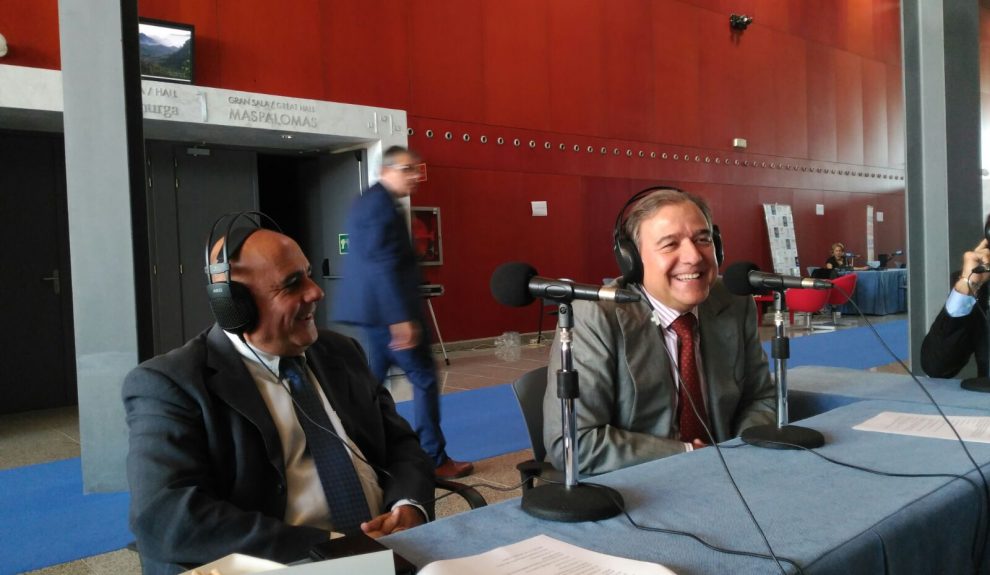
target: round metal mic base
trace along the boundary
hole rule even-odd
[[[759,447],[778,449],[817,448],[823,446],[825,442],[822,434],[815,430],[798,426],[788,425],[781,427],[772,424],[750,427],[742,432],[741,438],[745,443]]]
[[[569,488],[562,484],[545,484],[523,491],[521,507],[528,514],[540,519],[562,522],[578,522],[603,520],[619,514],[624,503],[620,494],[612,488],[600,486],[578,484]]]
[[[977,377],[973,378],[968,378],[961,381],[961,388],[970,391],[981,392],[986,393],[990,392],[990,378],[984,377]]]

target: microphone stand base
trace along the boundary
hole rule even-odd
[[[962,380],[961,385],[960,383],[961,388],[966,390],[985,393],[990,392],[990,378],[984,377],[976,377],[974,378],[969,378]]]
[[[523,492],[521,506],[524,511],[535,518],[561,522],[578,522],[603,520],[619,514],[624,503],[621,495],[614,489],[603,486],[593,486],[578,483],[576,486],[568,487],[562,484],[546,484],[534,487]]]
[[[775,449],[819,448],[825,443],[823,434],[815,430],[798,426],[788,425],[781,427],[772,424],[750,427],[742,432],[741,438],[745,443],[759,447]]]

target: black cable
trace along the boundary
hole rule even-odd
[[[799,563],[786,557],[726,548],[710,543],[701,537],[693,533],[679,530],[641,525],[634,520],[627,511],[621,498],[616,498],[611,488],[597,483],[582,481],[581,485],[603,490],[625,517],[630,524],[637,529],[649,532],[658,532],[667,534],[687,537],[714,551],[721,553],[775,561],[785,575],[788,573],[779,562],[783,561],[795,567],[800,575],[804,573]],[[561,485],[565,482],[547,478],[539,478],[543,482]]]
[[[710,445],[714,447],[724,470],[749,517],[767,548],[769,552],[769,556],[758,554],[751,555],[773,560],[782,573],[787,573],[774,551],[765,532],[759,523],[742,493],[728,467],[707,421],[700,414],[689,392],[684,394],[693,413],[704,429]],[[640,283],[635,286],[642,294],[644,299],[655,315],[656,311],[645,290]],[[683,381],[679,374],[679,365],[675,375],[679,386],[683,386]],[[665,339],[659,322],[655,319],[654,322],[660,332],[661,342]],[[632,525],[639,527],[626,513],[623,506],[619,506]],[[796,562],[787,560],[797,567],[799,572],[803,572]],[[695,345],[693,336],[690,342],[686,342],[690,345]],[[680,346],[685,343],[680,341]],[[752,553],[750,552],[738,552],[742,553]],[[707,543],[701,542],[707,546]]]
[[[701,424],[708,438],[710,446],[714,447],[723,468],[730,482],[738,496],[749,517],[765,544],[769,552],[769,556],[776,564],[783,574],[788,575],[774,551],[765,532],[756,517],[728,467],[717,441],[704,418],[702,418],[689,392],[682,395],[687,398],[692,411]],[[795,561],[786,560],[797,568],[799,573],[804,573]],[[751,554],[750,556],[767,558],[766,555],[758,554]],[[752,552],[733,552],[725,551],[734,554],[749,554]],[[678,369],[678,380],[683,384]],[[633,525],[638,527],[636,523],[629,519]],[[709,546],[699,539],[704,545]]]
[[[293,396],[286,382],[273,370],[262,359],[251,345],[247,343],[243,335],[238,335],[239,338],[257,359],[259,364],[267,370],[285,390],[296,409],[296,413],[301,413],[309,422],[317,428],[327,433],[339,441],[349,453],[367,465],[375,471],[386,476],[393,481],[397,481],[395,477],[390,471],[367,460],[359,453],[353,451],[345,440],[333,430],[325,427],[313,419],[297,401]],[[424,501],[411,498],[406,498],[411,502],[417,505],[422,506],[442,500],[468,488],[484,488],[496,491],[509,492],[518,489],[527,482],[523,481],[516,485],[508,487],[485,483],[467,484],[458,484],[461,488]]]
[[[972,465],[979,475],[983,488],[983,508],[987,509],[990,505],[990,487],[981,466],[977,463],[955,427],[931,394],[918,378],[903,361],[897,356],[880,335],[874,326],[866,317],[849,293],[838,286],[833,285],[833,289],[836,289],[847,298],[848,303],[850,303],[888,353],[915,382],[951,430]],[[977,551],[977,555],[973,557],[974,563],[974,568],[978,570],[983,560],[983,552],[990,537],[990,530],[987,523],[987,513],[981,513],[977,522],[977,539],[981,539],[979,535],[982,531],[984,544]],[[980,308],[980,312],[986,318],[985,312]]]

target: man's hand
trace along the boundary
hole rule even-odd
[[[961,294],[976,296],[980,286],[990,278],[990,272],[976,274],[971,276],[974,268],[981,265],[990,270],[990,248],[986,239],[984,239],[971,251],[965,252],[963,256],[960,279],[955,284],[954,289]]]
[[[706,443],[701,440],[696,438],[692,441],[692,445],[695,450],[707,447],[710,445]]]
[[[409,505],[400,505],[388,512],[361,524],[362,531],[372,538],[376,538],[405,530],[425,523],[425,519],[422,514],[416,507]]]
[[[418,324],[414,321],[408,321],[389,325],[391,340],[389,348],[393,350],[401,350],[412,349],[419,343],[420,331]]]

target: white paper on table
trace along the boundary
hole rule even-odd
[[[956,437],[941,416],[894,412],[882,412],[852,428],[858,430],[880,432],[921,437],[956,440]],[[990,443],[990,417],[982,416],[949,416],[949,419],[963,440],[977,442]]]
[[[357,574],[366,575],[395,575],[395,569],[393,553],[390,549],[385,550],[292,566],[270,572],[266,575],[353,575]]]
[[[203,575],[209,575],[212,570],[224,575],[242,575],[266,572],[285,567],[283,564],[268,560],[242,554],[234,553],[199,567],[194,570],[189,570],[180,575],[189,575],[196,571]]]
[[[289,566],[268,560],[240,554],[232,554],[210,563],[184,573],[180,575],[190,575],[195,571],[202,575],[240,575],[262,573],[269,575],[351,575],[358,573],[365,575],[395,575],[393,553],[390,549],[381,551],[304,564]]]
[[[482,554],[461,558],[437,561],[429,564],[419,571],[419,575],[462,575],[467,572],[476,575],[556,575],[560,573],[579,572],[584,575],[675,575],[673,571],[657,564],[611,556],[588,550],[557,540],[545,535],[540,535],[517,543],[497,548]]]

